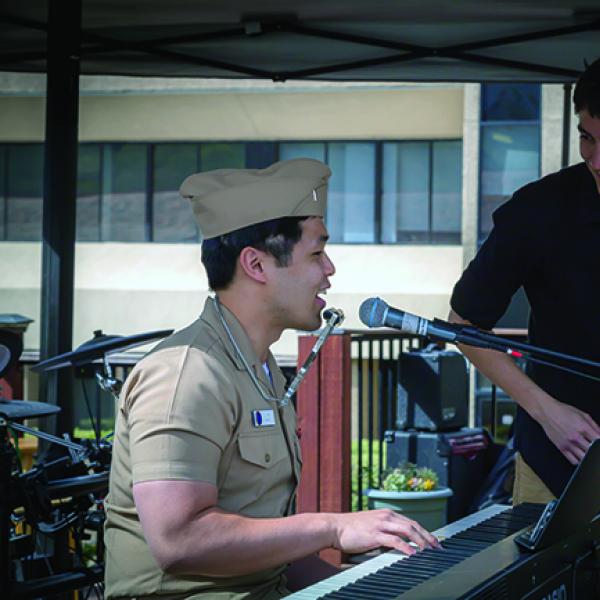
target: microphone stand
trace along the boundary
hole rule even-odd
[[[450,326],[454,331],[454,337],[451,341],[448,337],[443,338],[429,332],[428,337],[446,342],[457,343],[498,351],[520,359],[528,360],[535,363],[551,367],[600,382],[600,378],[592,375],[576,367],[588,367],[600,370],[600,362],[598,362],[568,354],[543,348],[527,343],[514,341],[492,334],[487,333],[475,327],[448,323],[434,318],[433,323],[446,329]],[[565,362],[574,365],[570,367],[560,364]]]

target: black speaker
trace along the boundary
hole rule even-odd
[[[468,424],[468,404],[469,388],[466,362],[462,354],[455,351],[442,351],[436,347],[404,354],[400,357],[397,393],[397,409],[396,428],[400,430],[409,429],[416,429],[434,431],[443,431],[456,430]]]
[[[491,440],[486,430],[482,428],[465,428],[458,431],[450,432],[386,431],[385,436],[387,454],[386,463],[388,468],[393,468],[408,462],[413,463],[420,467],[429,467],[437,473],[440,486],[447,486],[453,490],[453,496],[448,499],[447,522],[452,522],[469,514],[472,501],[486,477],[488,469],[486,453]]]

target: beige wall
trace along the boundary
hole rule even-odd
[[[80,141],[232,140],[327,139],[401,139],[462,138],[463,91],[461,87],[394,90],[381,90],[252,93],[206,93],[167,95],[147,95],[82,96],[80,104]],[[0,141],[42,141],[44,132],[44,97],[0,97]]]
[[[180,328],[196,318],[208,293],[207,281],[200,260],[200,250],[198,245],[86,243],[76,245],[74,347],[91,337],[96,328],[114,334],[127,335],[165,328]],[[344,327],[359,328],[358,308],[362,300],[379,294],[391,305],[427,317],[446,317],[449,295],[462,267],[462,249],[458,246],[366,246],[332,245],[328,251],[337,268],[327,299],[329,304],[343,309],[347,316]],[[26,333],[25,346],[32,349],[38,348],[41,253],[40,243],[0,243],[0,313],[20,313],[36,320]],[[274,347],[275,354],[289,356],[296,354],[296,334],[290,331]]]

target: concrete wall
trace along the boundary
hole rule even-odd
[[[149,244],[81,243],[76,249],[74,347],[92,337],[93,330],[100,329],[107,333],[126,335],[160,329],[182,327],[197,317],[208,293],[207,281],[200,260],[200,249],[197,245]],[[446,317],[449,294],[462,269],[462,248],[458,246],[368,246],[331,245],[328,251],[337,268],[327,299],[330,305],[343,309],[347,316],[344,326],[350,328],[361,327],[358,317],[358,307],[365,298],[379,295],[392,305],[426,317]],[[31,349],[39,348],[39,328],[41,261],[41,245],[34,243],[5,242],[0,245],[0,313],[19,313],[34,319],[25,336],[25,347]],[[290,331],[273,347],[277,355],[290,357],[296,355],[296,334]]]
[[[376,90],[257,93],[218,93],[163,95],[82,96],[80,106],[80,141],[141,141],[333,139],[428,139],[462,138],[462,109],[463,95],[462,86],[437,89]],[[42,141],[44,132],[44,97],[0,97],[0,141]]]

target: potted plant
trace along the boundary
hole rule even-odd
[[[370,489],[366,491],[369,509],[389,508],[415,520],[429,530],[435,530],[446,524],[446,512],[448,499],[453,493],[451,489],[446,487],[439,487],[438,475],[432,469],[425,467],[418,467],[410,462],[388,471],[382,482],[381,489]]]

